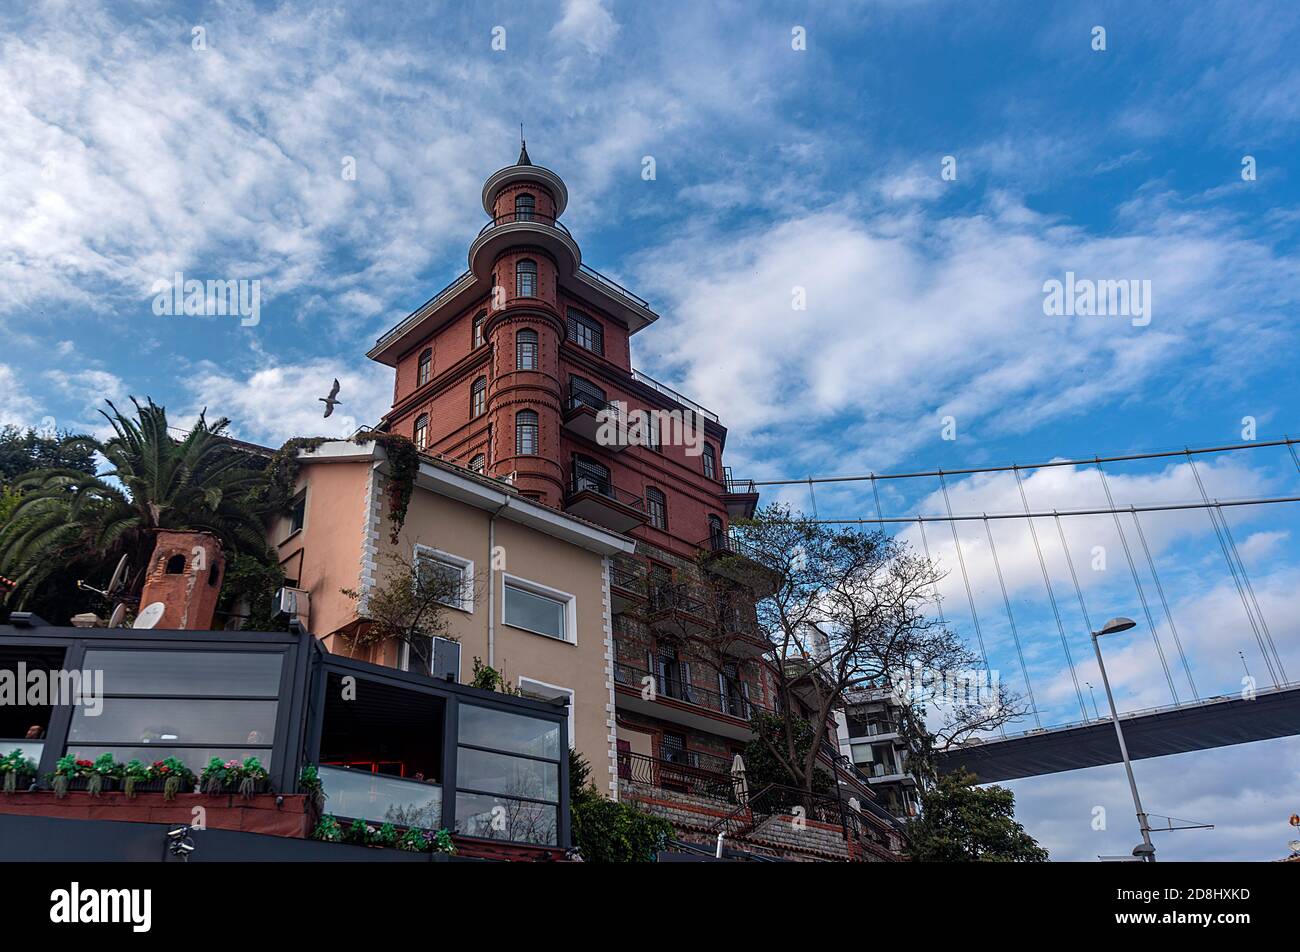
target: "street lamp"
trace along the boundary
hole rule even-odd
[[[1148,818],[1142,806],[1114,700],[1106,673],[1098,640],[1100,636],[1118,633],[1134,628],[1137,622],[1125,617],[1116,617],[1107,622],[1099,631],[1090,632],[1117,737],[1144,843],[1134,848],[1133,854],[1148,862],[1155,862],[1155,850],[1151,840]]]

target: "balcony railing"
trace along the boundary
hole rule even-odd
[[[639,691],[647,684],[644,678],[652,678],[657,699],[669,698],[717,713],[744,720],[750,720],[759,707],[743,695],[743,690],[738,686],[725,694],[685,682],[682,678],[653,674],[643,669],[622,663],[615,663],[615,681]]]
[[[615,487],[611,480],[598,478],[587,474],[574,474],[570,484],[570,496],[585,492],[592,492],[604,498],[636,510],[644,513],[644,502],[641,497]]]
[[[724,760],[691,751],[680,751],[673,760],[656,758],[621,750],[618,754],[618,776],[622,780],[664,790],[675,791],[727,803],[738,803],[736,784]]]
[[[554,217],[532,212],[512,212],[494,218],[482,227],[479,233],[480,237],[492,230],[505,225],[517,223],[535,223],[558,230],[571,239],[571,234],[565,225]]]
[[[713,554],[738,556],[762,565],[764,562],[756,548],[739,537],[733,529],[725,532],[715,532],[705,539],[695,544],[697,547]]]
[[[632,374],[633,379],[669,397],[684,407],[701,416],[716,423],[720,422],[719,416],[687,398],[677,391],[661,383],[639,370],[633,369]]]
[[[614,562],[610,570],[610,581],[611,585],[636,594],[644,596],[646,592],[646,577],[644,572],[639,572]]]
[[[633,302],[645,310],[653,312],[648,302],[611,279],[592,268],[584,264],[579,269],[581,273],[598,283]]]
[[[738,479],[734,477],[730,466],[723,466],[725,490],[728,494],[755,494],[759,491],[753,479]]]

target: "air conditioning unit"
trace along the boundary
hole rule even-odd
[[[310,595],[306,590],[288,587],[282,587],[277,593],[275,602],[277,614],[288,619],[297,619],[305,628],[309,628],[310,602]]]

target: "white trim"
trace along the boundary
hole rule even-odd
[[[577,645],[577,600],[574,595],[530,580],[502,572],[501,615],[502,624],[515,629],[528,632],[557,641],[573,645]],[[506,608],[506,589],[511,586],[538,596],[562,602],[564,607],[565,638],[557,638],[545,632],[541,632],[508,622]]]
[[[458,640],[436,636],[432,636],[432,642],[442,641],[457,645],[457,659],[456,682],[462,683],[461,675],[463,664],[463,649]],[[409,671],[409,663],[410,645],[408,641],[402,641],[400,655],[397,666],[399,670]],[[433,656],[430,660],[432,667]],[[436,644],[433,649],[436,651]]]
[[[551,684],[531,677],[520,676],[518,680],[518,688],[523,691],[526,683],[567,696],[569,700],[568,707],[568,734],[569,746],[576,748],[575,733],[575,693],[572,689],[558,685]],[[549,695],[539,692],[538,696],[546,700],[551,700],[556,695]]]
[[[462,592],[459,604],[439,602],[447,607],[470,614],[474,613],[474,603],[473,590],[475,577],[473,560],[420,543],[416,543],[413,548],[412,561],[413,572],[418,570],[418,560],[423,556],[452,568],[459,569],[462,574]]]
[[[421,460],[417,480],[420,488],[463,502],[483,510],[500,511],[503,518],[602,555],[635,552],[635,543],[631,538],[591,524],[507,490],[498,490],[482,482],[492,477],[457,473],[455,464],[436,465],[428,460]],[[387,456],[377,442],[359,446],[345,439],[322,444],[314,450],[300,450],[299,459],[305,463],[345,462],[367,460],[383,465]]]

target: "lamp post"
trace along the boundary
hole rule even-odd
[[[1151,840],[1148,819],[1141,802],[1110,685],[1104,666],[1098,637],[1128,630],[1136,626],[1136,622],[1123,616],[1109,620],[1099,631],[1091,632],[1091,636],[1126,772],[1144,844],[1134,847],[1133,854],[1150,863],[1155,861],[1155,850]]]

